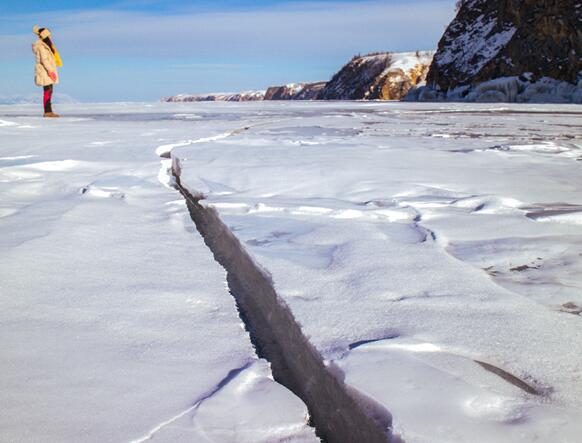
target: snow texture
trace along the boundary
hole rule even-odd
[[[501,49],[511,40],[517,29],[511,24],[500,30],[497,30],[497,18],[494,16],[487,16],[483,14],[474,20],[463,34],[445,43],[443,50],[437,53],[435,57],[435,63],[439,66],[444,66],[454,64],[457,70],[469,76],[476,74],[490,61],[495,58]],[[458,22],[451,24],[451,31],[455,26],[459,26]]]
[[[424,65],[429,66],[431,63],[436,51],[419,51],[415,52],[397,52],[391,53],[391,64],[387,71],[399,69],[405,72],[415,69],[419,65]]]
[[[344,376],[347,383],[383,405],[392,413],[395,431],[407,442],[575,441],[580,432],[580,342],[581,238],[579,228],[581,199],[579,177],[582,133],[577,123],[581,114],[576,106],[521,106],[394,104],[343,104],[245,106],[241,128],[254,113],[277,114],[277,119],[216,142],[177,147],[171,157],[180,159],[182,183],[191,190],[202,193],[262,268],[268,270],[276,288],[316,348]]]
[[[61,106],[62,119],[43,120],[34,106],[0,106],[0,266],[1,399],[0,439],[4,441],[212,441],[229,442],[318,441],[305,421],[306,406],[272,378],[268,363],[256,356],[226,287],[225,274],[192,225],[182,198],[172,187],[171,169],[180,166],[182,184],[205,199],[262,270],[331,371],[368,404],[379,403],[392,414],[395,431],[406,443],[577,441],[582,432],[582,332],[582,232],[582,134],[578,105],[492,105],[478,104],[261,102],[257,103],[176,103]]]
[[[209,138],[224,131],[219,123],[197,122],[194,129],[190,113],[169,112],[159,106],[118,104],[62,107],[65,118],[50,121],[40,118],[37,107],[0,107],[0,252],[0,334],[2,338],[0,393],[3,412],[0,416],[0,441],[12,442],[197,441],[246,442],[286,441],[301,442],[318,441],[306,423],[306,406],[285,388],[273,381],[268,363],[257,358],[226,286],[225,274],[194,229],[181,196],[158,181],[167,177],[155,147],[191,137]]]

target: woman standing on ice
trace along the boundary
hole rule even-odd
[[[37,86],[43,87],[44,91],[43,103],[44,107],[44,117],[59,117],[59,115],[52,112],[52,102],[53,85],[58,83],[58,78],[57,67],[63,66],[60,56],[50,38],[51,34],[47,28],[40,28],[34,25],[33,32],[40,38],[31,47],[36,58],[35,73],[35,82]]]

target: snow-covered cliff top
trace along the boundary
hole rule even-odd
[[[203,94],[180,94],[163,99],[162,101],[171,102],[186,102],[209,101],[252,101],[263,100],[265,94],[265,90],[260,90],[256,91],[232,92],[222,92]]]
[[[499,26],[497,17],[481,14],[465,31],[458,36],[446,35],[447,43],[442,50],[434,56],[435,64],[442,67],[453,64],[457,70],[468,75],[476,74],[504,48],[516,32],[517,28],[511,25],[501,25],[501,30],[496,30]],[[452,29],[459,29],[462,25],[458,21],[451,24]]]

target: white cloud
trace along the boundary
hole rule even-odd
[[[375,50],[429,49],[434,47],[452,16],[454,0],[422,0],[406,2],[375,1],[360,3],[302,3],[252,11],[163,14],[109,10],[84,12],[50,13],[37,17],[18,16],[17,20],[22,21],[27,30],[35,23],[52,27],[61,52],[69,56],[104,56],[182,58],[209,58],[227,60],[334,57]],[[0,58],[20,56],[24,45],[29,45],[33,38],[31,34],[0,36],[0,44],[3,48]]]

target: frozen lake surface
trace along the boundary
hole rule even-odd
[[[61,106],[62,119],[43,120],[34,106],[0,106],[0,329],[2,340],[0,441],[191,441],[232,442],[319,441],[306,419],[308,406],[295,394],[310,383],[299,365],[294,392],[275,381],[261,348],[261,334],[277,337],[272,353],[284,355],[288,363],[303,358],[290,334],[295,324],[340,384],[375,411],[388,410],[392,416],[394,434],[406,442],[578,442],[582,433],[582,108],[576,105],[507,105],[271,102],[263,103],[102,104]],[[264,327],[247,316],[237,294],[236,273],[249,274],[228,250],[251,256],[250,265],[273,291],[272,303],[262,300],[268,322],[288,307],[289,316]],[[177,173],[181,184],[224,229],[215,246],[195,228],[182,195],[174,189]],[[222,261],[215,247],[228,252]]]

